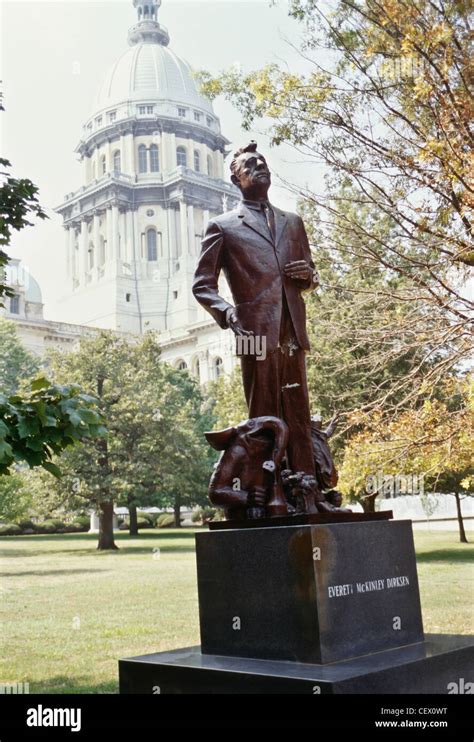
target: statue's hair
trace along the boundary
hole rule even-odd
[[[230,165],[230,169],[233,175],[234,174],[237,166],[237,160],[240,155],[244,153],[251,152],[257,152],[257,143],[255,140],[251,140],[247,145],[241,147],[236,151],[234,152],[233,159]]]

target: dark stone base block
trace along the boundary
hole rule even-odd
[[[218,656],[201,654],[199,646],[120,660],[119,665],[120,693],[127,694],[370,694],[444,694],[465,692],[473,681],[474,653],[474,638],[467,636],[427,635],[426,640],[420,644],[370,655],[353,660],[326,665]]]
[[[424,638],[411,521],[380,520],[363,522],[331,523],[203,532],[196,534],[196,549],[202,653],[208,654],[314,663],[333,662],[422,642]]]
[[[393,511],[382,511],[371,513],[366,513],[343,511],[335,511],[315,514],[297,514],[286,516],[280,516],[268,518],[264,518],[236,520],[212,521],[209,524],[209,530],[225,530],[245,528],[253,528],[289,526],[348,522],[352,523],[393,519]]]

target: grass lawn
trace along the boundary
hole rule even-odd
[[[133,539],[123,532],[116,536],[120,551],[112,553],[96,552],[96,535],[81,534],[5,537],[0,540],[3,574],[1,581],[2,657],[0,664],[0,682],[29,682],[30,693],[100,693],[117,692],[117,662],[119,658],[199,644],[198,612],[193,529],[148,531]],[[425,632],[435,633],[471,633],[473,596],[472,545],[459,544],[456,532],[423,532],[415,532]]]

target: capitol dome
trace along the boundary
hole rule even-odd
[[[130,46],[109,69],[98,91],[89,117],[84,126],[84,140],[89,140],[97,132],[116,122],[137,117],[150,116],[162,119],[186,119],[218,134],[220,130],[219,119],[214,114],[211,102],[199,92],[190,65],[174,53],[169,47],[169,36],[167,30],[156,20],[161,0],[134,0],[134,5],[137,10],[138,22],[129,29],[128,42]]]
[[[94,104],[94,113],[128,101],[133,102],[152,100],[173,103],[186,106],[190,105],[211,114],[213,113],[210,101],[198,93],[190,65],[179,57],[170,49],[158,43],[142,42],[131,47],[110,68],[100,88]]]

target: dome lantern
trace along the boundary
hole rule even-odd
[[[129,29],[128,41],[131,46],[141,43],[156,43],[164,46],[168,46],[170,38],[167,29],[159,24],[157,20],[158,10],[161,5],[161,0],[133,0],[133,4],[137,11],[138,22]]]

